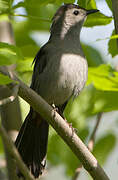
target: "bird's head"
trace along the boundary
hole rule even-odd
[[[68,29],[68,30],[72,27],[74,27],[81,30],[81,28],[87,16],[88,15],[99,11],[97,9],[87,10],[83,8],[78,5],[72,4],[65,4],[61,6],[57,11],[54,16],[52,20],[53,20],[52,27],[51,26],[51,31],[60,31],[64,29]]]
[[[59,20],[63,19],[63,21],[67,24],[73,25],[80,22],[84,22],[85,18],[86,20],[87,15],[100,11],[96,9],[88,10],[87,10],[83,8],[78,5],[72,4],[65,4],[61,6],[57,11],[54,16],[52,20],[53,20],[54,23],[58,23]]]

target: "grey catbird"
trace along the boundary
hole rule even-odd
[[[34,60],[34,69],[32,79],[31,88],[35,91],[47,101],[50,105],[55,104],[56,107],[58,107],[59,112],[62,116],[62,114],[66,105],[68,101],[72,96],[76,97],[80,93],[84,86],[87,79],[87,74],[88,68],[87,63],[80,44],[80,32],[83,24],[88,14],[94,13],[99,11],[95,9],[91,10],[87,10],[77,5],[71,4],[65,4],[60,7],[57,11],[53,18],[53,22],[51,28],[51,34],[49,40],[40,50],[37,54]],[[46,156],[48,136],[48,132],[49,126],[45,119],[41,117],[39,113],[35,112],[31,106],[30,110],[21,128],[18,136],[16,140],[15,144],[24,162],[31,171],[35,178],[42,174],[46,161]]]

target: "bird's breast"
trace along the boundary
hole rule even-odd
[[[84,86],[87,79],[88,66],[86,61],[84,57],[77,54],[63,54],[61,58],[59,69],[60,76],[59,77],[59,83],[62,84],[63,84],[63,88],[66,89],[72,93],[72,90],[75,95],[77,95],[74,93],[78,93],[77,94],[81,91]],[[74,92],[75,91],[77,92]]]

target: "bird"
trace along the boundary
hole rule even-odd
[[[86,83],[88,74],[88,66],[87,61],[83,52],[80,41],[80,33],[84,22],[89,14],[98,12],[98,10],[96,9],[87,10],[83,8],[76,4],[63,4],[57,11],[52,19],[52,24],[50,28],[50,36],[48,41],[45,45],[41,47],[33,61],[34,65],[32,79],[30,87],[46,101],[51,105],[55,105],[58,109],[58,113],[63,117],[63,113],[66,106],[70,98],[73,97],[75,98],[79,95]],[[30,110],[23,123],[20,130],[15,142],[15,145],[22,159],[33,175],[35,179],[36,178],[43,173],[46,163],[46,159],[48,139],[49,125],[44,117],[43,117],[30,106]],[[18,170],[18,176],[22,175]]]

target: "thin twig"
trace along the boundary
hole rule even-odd
[[[1,122],[4,127],[8,133],[12,140],[14,140],[16,136],[17,132],[21,126],[22,120],[21,116],[20,105],[18,97],[17,96],[13,102],[3,105],[5,106],[0,106]],[[7,17],[7,20],[4,20],[0,21],[0,42],[5,42],[9,44],[15,44],[15,42],[13,30],[12,24],[10,18],[11,17]],[[7,174],[7,178],[10,180],[17,180],[17,178],[15,168],[15,164],[8,151],[7,150],[7,149],[4,142],[3,143],[4,150],[6,161],[6,169],[8,173]],[[7,86],[0,86],[0,99],[3,99],[7,97],[11,96],[11,92],[8,88]],[[7,69],[11,70],[13,69],[15,65],[13,64],[7,67],[9,68]],[[9,3],[11,2],[8,1],[4,1],[2,2],[6,2],[10,5]],[[10,10],[8,13],[7,11],[8,15],[11,10]],[[9,62],[10,60],[10,56],[8,61]],[[0,62],[1,60],[3,58],[0,58]],[[13,98],[11,97],[11,100],[15,98]],[[1,6],[1,2],[0,0],[0,4]],[[4,104],[4,102],[2,103]]]
[[[72,180],[77,180],[79,176],[83,166],[82,165],[81,163],[79,166],[75,171],[75,173],[73,177],[72,176]]]
[[[46,22],[51,23],[51,20],[49,19],[39,17],[35,16],[28,15],[20,14],[18,14],[14,13],[10,15],[14,16],[18,16],[26,18],[30,18],[34,20],[42,21]]]
[[[43,117],[45,117],[45,119],[56,131],[70,148],[76,156],[81,162],[84,167],[95,180],[109,180],[108,176],[106,174],[99,164],[98,163],[96,159],[77,135],[75,132],[72,132],[72,127],[70,127],[68,123],[50,106],[47,102],[34,91],[22,82],[20,81],[18,79],[15,75],[12,79],[14,80],[18,80],[19,82],[19,86],[20,85],[18,94],[27,102],[31,105],[34,110],[39,113]],[[7,73],[3,72],[2,73],[6,74]]]
[[[3,126],[1,124],[0,126],[0,134],[2,138],[3,139],[5,144],[7,148],[7,149],[11,155],[15,160],[17,164],[17,166],[18,166],[20,170],[23,174],[27,180],[34,180],[33,176],[32,176],[27,168],[21,159],[19,154],[16,149],[13,143],[7,134]]]
[[[94,143],[96,135],[96,133],[98,129],[101,119],[103,113],[99,113],[97,116],[97,120],[94,128],[92,133],[90,137],[90,139],[88,143],[88,148],[92,153],[93,149]]]
[[[18,94],[19,85],[17,84],[16,83],[12,90],[12,95],[8,97],[1,100],[0,101],[0,106],[1,106],[14,101]]]
[[[88,148],[91,153],[93,150],[94,143],[96,135],[96,133],[98,129],[101,119],[102,115],[102,113],[99,113],[97,116],[97,118],[95,126],[92,133],[90,137],[90,139],[88,143]],[[82,165],[81,163],[79,166],[75,171],[75,173],[72,179],[73,180],[77,180],[79,176],[83,166]]]

